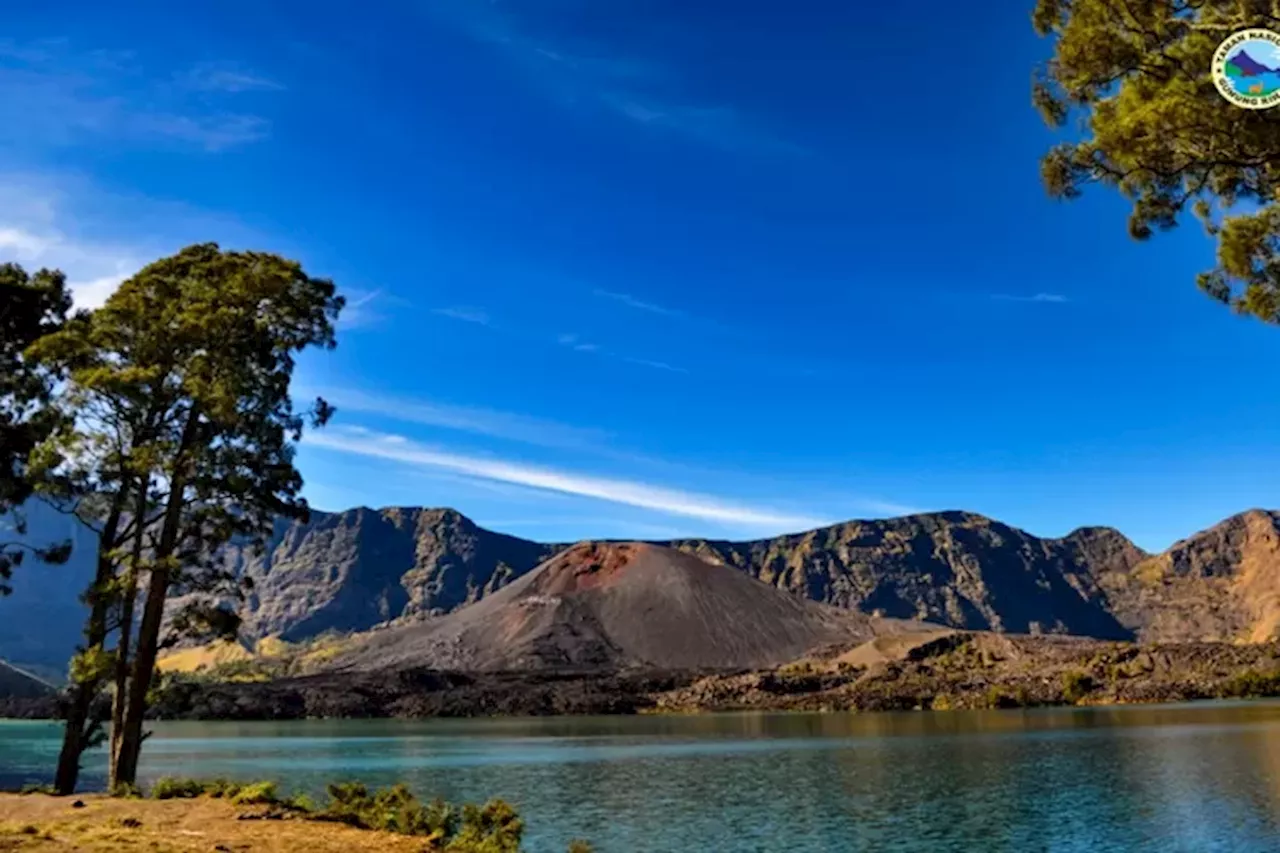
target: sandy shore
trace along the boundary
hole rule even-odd
[[[424,839],[297,819],[264,819],[272,810],[267,807],[236,805],[223,800],[207,798],[159,800],[113,799],[100,794],[58,798],[44,795],[0,794],[0,850],[36,853],[59,851],[149,851],[153,853],[259,853],[306,851],[310,853],[356,853],[363,851],[421,853]]]

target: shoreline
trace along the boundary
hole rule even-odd
[[[1017,636],[955,631],[885,639],[843,653],[805,659],[771,669],[710,672],[639,670],[612,672],[573,670],[471,673],[413,669],[318,674],[265,681],[222,682],[190,677],[175,677],[163,691],[152,713],[155,720],[258,720],[519,717],[606,715],[649,715],[746,711],[856,712],[1128,705],[1280,696],[1280,644],[1185,643],[1149,645],[1048,636]],[[54,696],[35,700],[0,700],[0,718],[56,720]]]

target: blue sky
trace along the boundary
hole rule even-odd
[[[1053,140],[1029,105],[1030,71],[1049,49],[1031,33],[1028,2],[981,3],[959,16],[890,4],[545,0],[430,0],[414,3],[27,4],[8,12],[0,53],[0,255],[65,268],[89,305],[142,263],[197,239],[278,251],[335,280],[351,299],[337,351],[306,358],[297,385],[335,400],[339,417],[303,445],[299,460],[314,506],[449,505],[496,529],[536,538],[709,536],[741,538],[915,510],[966,508],[1051,536],[1088,524],[1113,524],[1152,550],[1250,506],[1274,506],[1280,397],[1265,378],[1280,352],[1280,332],[1231,316],[1194,290],[1194,273],[1212,264],[1212,246],[1193,225],[1141,245],[1126,237],[1123,202],[1100,192],[1068,206],[1049,201],[1038,182],[1038,157]],[[900,68],[942,55],[947,69],[906,88]]]

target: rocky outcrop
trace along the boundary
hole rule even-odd
[[[700,540],[678,541],[673,546],[711,561],[733,566],[767,583],[817,601],[890,617],[921,620],[958,628],[1019,633],[1057,633],[1121,639],[1132,634],[1111,612],[1095,580],[1099,572],[1124,572],[1147,556],[1118,532],[1107,528],[1085,528],[1061,539],[1042,539],[974,513],[944,512],[873,521],[854,521],[804,533],[743,543]]]
[[[1265,642],[1280,638],[1280,513],[1253,509],[1230,518],[1213,527],[1176,543],[1163,554],[1140,561],[1126,571],[1117,565],[1097,573],[1098,583],[1118,621],[1146,642],[1224,641],[1233,642]]]
[[[254,639],[274,635],[290,641],[305,639],[330,631],[361,631],[381,623],[449,612],[488,595],[532,569],[557,548],[482,529],[453,509],[390,508],[381,510],[362,508],[339,513],[314,513],[307,523],[279,524],[266,550],[258,556],[248,549],[230,549],[227,558],[238,572],[252,579],[252,591],[243,609],[245,635]]]

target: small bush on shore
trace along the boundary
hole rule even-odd
[[[156,800],[196,798],[207,793],[206,784],[193,779],[177,779],[167,777],[159,779],[153,786],[150,793],[151,797]]]
[[[372,790],[360,783],[336,783],[328,786],[329,801],[319,808],[305,795],[283,798],[273,782],[241,783],[223,779],[204,780],[167,778],[158,779],[149,792],[152,800],[191,799],[204,796],[225,799],[237,805],[268,805],[281,807],[309,820],[335,822],[362,829],[382,831],[424,838],[424,853],[519,853],[524,827],[523,821],[509,804],[497,798],[479,806],[468,804],[458,808],[439,799],[424,804],[403,784]],[[569,846],[568,853],[592,853],[591,845],[576,839]]]
[[[1220,698],[1262,698],[1280,696],[1280,670],[1275,670],[1264,672],[1253,670],[1246,670],[1226,680],[1219,689]]]
[[[205,796],[217,799],[225,799],[237,805],[281,805],[295,811],[313,811],[310,799],[303,797],[281,798],[275,783],[267,781],[244,783],[223,779],[206,780],[167,778],[157,779],[150,792],[151,798],[156,800],[177,799],[189,799]]]
[[[387,831],[401,834],[445,838],[453,835],[457,831],[458,816],[453,809],[440,800],[424,805],[402,784],[387,789],[371,791],[361,783],[338,783],[327,786],[330,802],[314,814],[317,819],[337,822],[366,829]]]
[[[267,805],[282,804],[275,783],[267,781],[248,784],[242,787],[237,791],[227,797],[232,803],[239,805]]]
[[[1024,708],[1034,704],[1030,696],[1024,688],[1020,687],[1015,690],[1009,690],[1000,686],[992,686],[987,692],[985,706],[992,709],[1001,709]]]
[[[1063,674],[1063,696],[1066,701],[1073,704],[1077,703],[1095,689],[1094,681],[1090,675],[1081,671],[1071,671]]]

